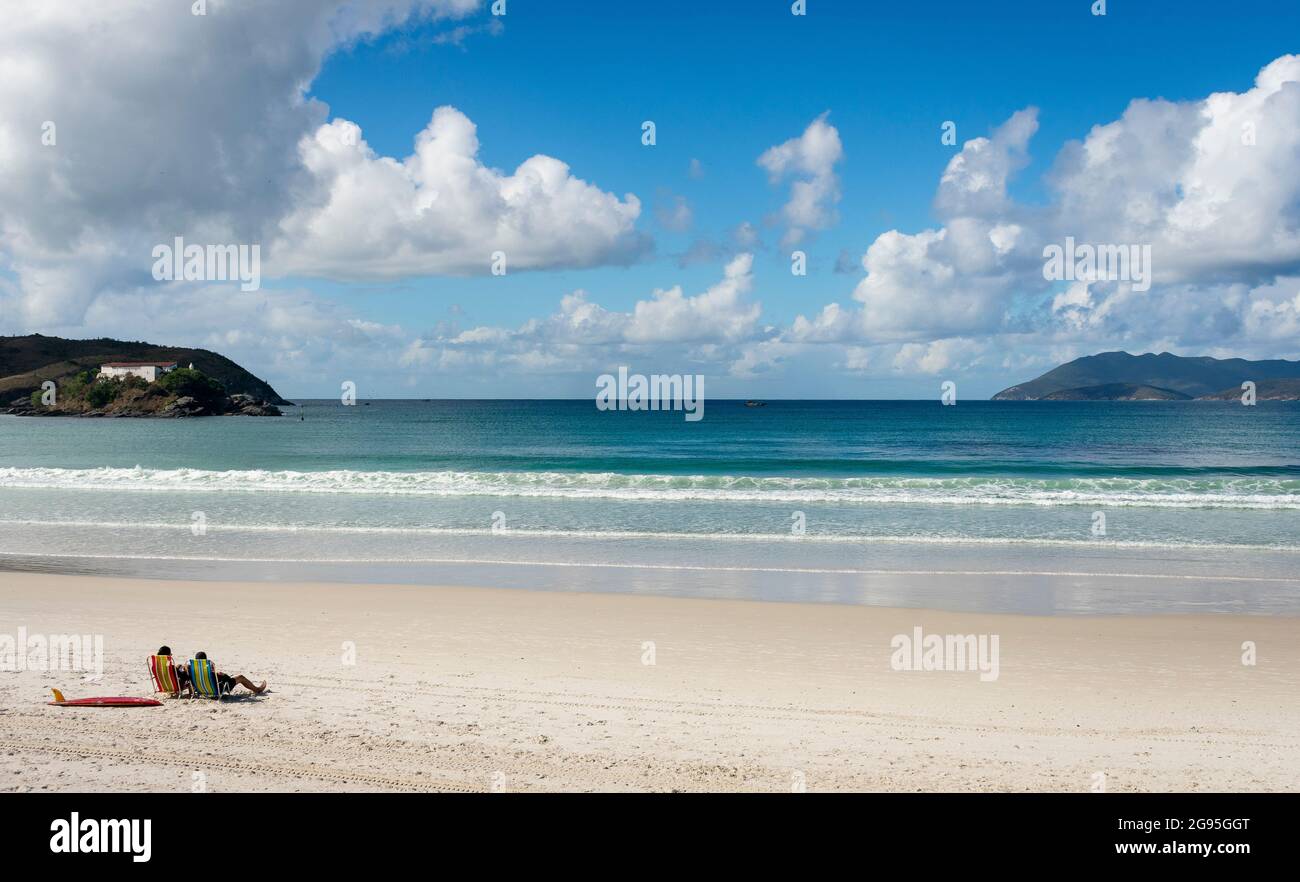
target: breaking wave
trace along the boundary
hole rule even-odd
[[[321,471],[150,469],[137,467],[82,469],[42,468],[0,468],[0,488],[126,492],[360,494],[426,497],[508,497],[666,501],[878,504],[1083,506],[1300,510],[1300,478],[1251,476],[1026,478],[1022,477],[813,477],[623,474],[609,472]]]

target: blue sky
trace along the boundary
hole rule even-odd
[[[81,17],[57,9],[10,20],[8,54],[58,76],[0,88],[0,147],[21,141],[32,120],[60,119],[63,132],[94,132],[94,150],[21,148],[0,176],[0,331],[129,336],[219,349],[293,395],[331,395],[349,377],[391,396],[589,396],[594,376],[617,363],[653,371],[707,374],[712,394],[742,397],[932,397],[946,378],[983,397],[1077,355],[1110,349],[1295,358],[1292,330],[1300,322],[1300,178],[1300,120],[1295,119],[1300,11],[1293,2],[1110,2],[1099,17],[1088,0],[875,4],[810,0],[802,17],[785,2],[599,2],[507,0],[506,16],[493,17],[487,0],[291,0],[269,7],[243,0],[212,0],[207,18],[151,14],[144,0],[128,0]],[[267,280],[254,297],[216,286],[140,284],[139,253],[179,232],[218,238],[261,230]],[[1064,237],[1155,247],[1157,284],[1146,297],[1111,279],[1080,287],[1041,279],[1041,246]],[[533,177],[515,170],[537,154],[565,163],[564,195],[527,196],[514,251],[538,250],[500,278],[485,271],[495,235],[456,237],[460,213],[503,224],[497,199]],[[444,146],[477,135],[478,152],[410,159],[436,108],[455,108],[438,130]],[[801,181],[821,187],[820,221],[799,225],[783,215]],[[771,175],[758,158],[783,144],[821,166]],[[163,174],[190,182],[220,167],[211,191],[155,192]],[[1259,127],[1259,145],[1237,154],[1241,126]],[[426,223],[412,206],[433,190],[441,195]],[[837,147],[812,158],[813,135],[837,138]],[[790,274],[794,249],[808,253],[807,276]],[[641,144],[642,121],[655,121],[657,144]],[[940,142],[944,121],[956,123],[956,145]],[[354,124],[363,146],[339,146]],[[305,82],[312,105],[292,100]]]
[[[1153,3],[1109,3],[1105,19],[1093,17],[1088,2],[1024,2],[909,4],[865,4],[813,0],[808,16],[796,19],[785,2],[664,2],[651,4],[510,0],[500,35],[472,34],[459,47],[432,44],[446,22],[406,29],[334,54],[310,90],[338,116],[357,122],[378,151],[404,157],[435,106],[453,104],[477,123],[486,164],[509,169],[536,152],[561,157],[582,177],[613,193],[637,193],[648,206],[641,223],[655,233],[656,254],[632,267],[518,274],[504,278],[428,278],[404,281],[380,297],[370,285],[351,295],[341,285],[336,294],[378,320],[432,326],[460,303],[469,322],[520,324],[574,288],[586,288],[611,307],[627,308],[654,288],[680,283],[689,291],[704,289],[717,274],[716,261],[679,268],[676,259],[701,235],[721,240],[741,221],[763,222],[784,200],[754,161],[764,149],[797,133],[827,110],[845,145],[840,223],[809,244],[810,276],[794,283],[787,254],[773,243],[755,264],[764,305],[778,321],[849,295],[861,254],[877,235],[893,227],[912,231],[935,223],[930,208],[937,180],[956,149],[939,143],[942,122],[956,121],[959,141],[987,134],[1015,111],[1032,104],[1043,109],[1033,163],[1020,175],[1014,190],[1031,202],[1041,197],[1038,181],[1060,144],[1118,116],[1133,97],[1196,98],[1217,90],[1245,90],[1263,63],[1298,47],[1300,8],[1284,3],[1181,2],[1176,14]],[[654,223],[653,206],[661,190],[689,198],[697,220],[688,233],[667,232]],[[641,146],[641,122],[657,124],[657,146]],[[854,276],[833,272],[842,250],[852,255]],[[691,159],[703,163],[703,179],[690,178]]]

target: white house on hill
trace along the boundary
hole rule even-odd
[[[156,381],[159,376],[177,368],[177,362],[114,362],[102,364],[97,378],[118,378],[132,376],[138,376],[151,383]]]

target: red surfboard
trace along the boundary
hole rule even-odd
[[[162,702],[154,699],[133,697],[93,697],[69,700],[65,699],[60,691],[56,689],[53,690],[56,700],[49,703],[50,705],[64,707],[140,707],[161,706]]]

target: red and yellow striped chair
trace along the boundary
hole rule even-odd
[[[155,655],[149,658],[148,664],[156,693],[163,693],[172,698],[180,697],[181,688],[172,657]]]

